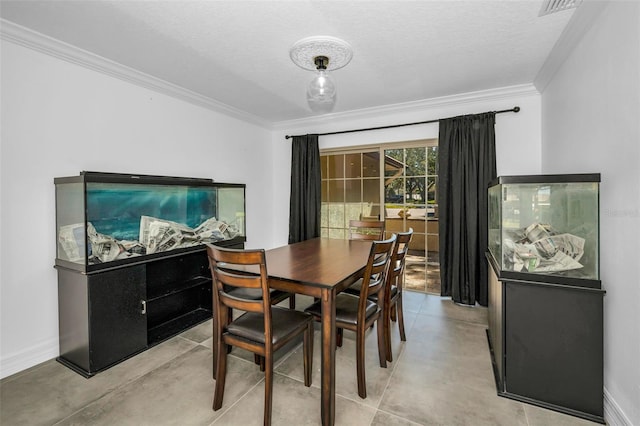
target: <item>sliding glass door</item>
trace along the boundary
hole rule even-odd
[[[321,155],[322,183],[321,237],[346,238],[349,221],[353,219],[357,220],[379,218],[381,213],[379,151],[370,151],[339,153]]]
[[[419,146],[384,148],[384,156],[402,164],[401,168],[386,168],[384,186],[386,231],[391,232],[405,232],[411,228],[414,232],[406,262],[405,277],[405,288],[430,293],[440,293],[437,185],[437,141],[426,141]]]
[[[347,228],[350,219],[368,220],[385,219],[387,234],[413,229],[414,233],[406,263],[405,289],[440,294],[439,267],[437,176],[437,140],[423,140],[410,143],[392,144],[358,150],[321,152],[322,176],[322,189],[321,236],[333,238],[347,238]]]

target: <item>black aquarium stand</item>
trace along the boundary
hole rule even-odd
[[[500,271],[491,255],[487,254],[489,265],[489,327],[487,334],[490,347],[498,395],[587,419],[604,424],[603,387],[603,291],[598,280],[558,280],[551,276],[541,276],[531,279],[532,275]]]
[[[212,317],[211,275],[208,266],[208,260],[204,245],[177,253],[169,252],[164,256],[144,260],[138,263],[122,265],[114,268],[85,273],[57,266],[58,275],[60,355],[57,360],[85,377],[90,377],[179,333]],[[243,248],[243,242],[223,242],[219,244],[233,248]]]

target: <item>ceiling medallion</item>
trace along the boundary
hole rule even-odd
[[[340,69],[348,64],[352,58],[352,50],[349,44],[338,38],[327,36],[314,36],[301,39],[290,48],[290,58],[298,66],[309,71],[315,71],[315,77],[309,84],[307,88],[307,103],[312,111],[318,113],[327,113],[332,111],[336,102],[337,96],[336,84],[329,71]]]
[[[317,67],[315,59],[320,56],[329,58],[326,67],[327,71],[337,70],[347,65],[351,60],[353,55],[351,46],[346,42],[338,38],[329,36],[312,36],[297,41],[290,49],[290,59],[297,65],[305,70],[316,71]]]

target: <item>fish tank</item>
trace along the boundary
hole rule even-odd
[[[204,248],[204,242],[225,246],[235,246],[246,241],[245,228],[245,185],[214,182],[210,179],[120,174],[83,171],[79,176],[55,178],[56,198],[56,226],[57,238],[56,265],[85,272],[139,261],[150,256],[157,257]]]
[[[599,261],[599,174],[568,174],[567,175],[502,176],[493,181],[488,188],[488,250],[490,258],[502,276],[543,281],[547,277],[563,280],[567,284],[576,283],[582,280],[600,280]]]

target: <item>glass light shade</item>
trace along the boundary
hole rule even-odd
[[[312,111],[317,112],[330,112],[334,106],[337,92],[335,83],[325,70],[319,70],[315,78],[310,83],[307,89],[307,101]]]

